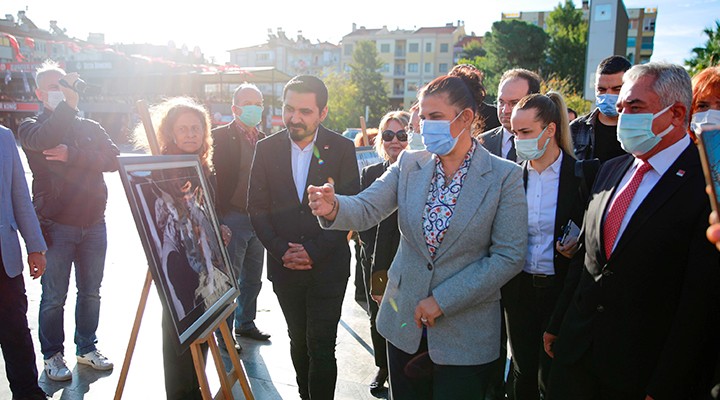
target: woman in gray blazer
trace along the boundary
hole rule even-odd
[[[419,92],[422,137],[428,151],[405,151],[396,162],[366,190],[355,196],[336,196],[332,184],[308,187],[310,206],[324,228],[362,231],[374,226],[397,210],[401,236],[398,252],[388,272],[388,282],[377,319],[377,329],[387,339],[391,390],[393,399],[483,399],[490,363],[499,357],[500,341],[500,288],[521,270],[525,259],[527,238],[527,208],[520,167],[514,163],[490,155],[472,136],[472,132],[482,132],[477,105],[482,103],[484,90],[476,76],[443,76],[435,79]]]

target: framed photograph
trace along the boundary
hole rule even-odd
[[[238,291],[225,247],[222,241],[219,225],[214,209],[212,196],[197,157],[193,155],[176,156],[141,156],[119,157],[120,174],[133,215],[148,261],[149,267],[163,305],[171,318],[177,334],[178,352],[183,352],[216,318],[238,295]]]

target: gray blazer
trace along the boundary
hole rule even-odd
[[[325,228],[362,231],[374,226],[397,209],[401,236],[398,252],[388,272],[388,282],[377,319],[377,330],[398,349],[411,354],[418,350],[422,332],[414,323],[414,311],[419,301],[433,294],[443,312],[434,326],[426,330],[430,357],[435,363],[443,365],[477,365],[491,362],[499,357],[501,321],[500,288],[523,268],[527,248],[527,207],[520,167],[512,162],[492,156],[481,146],[477,146],[446,234],[434,260],[430,256],[423,233],[422,220],[435,163],[428,151],[405,151],[393,165],[367,189],[355,196],[338,196],[339,212],[331,225],[322,218],[321,223]]]
[[[8,276],[12,278],[20,275],[23,269],[23,257],[17,233],[21,233],[25,241],[28,253],[47,250],[29,193],[24,171],[12,132],[6,128],[0,125],[0,250],[5,270]]]

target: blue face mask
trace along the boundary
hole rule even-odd
[[[546,131],[547,125],[537,137],[532,139],[519,139],[515,138],[515,144],[517,157],[523,160],[534,160],[542,157],[545,152],[550,140],[549,136],[541,149],[538,149],[538,144],[540,139]]]
[[[262,120],[262,115],[263,107],[255,105],[248,105],[239,107],[242,111],[241,115],[236,118],[244,124],[249,127],[254,127],[258,125]]]
[[[642,155],[652,150],[661,140],[666,135],[673,130],[674,125],[670,124],[665,130],[655,136],[652,130],[653,120],[668,110],[673,106],[671,105],[654,114],[650,113],[629,114],[625,113],[620,114],[617,129],[617,137],[621,144],[622,149],[636,156]]]
[[[596,96],[596,105],[601,113],[609,117],[614,117],[618,116],[618,113],[616,105],[618,98],[618,94],[601,94]]]
[[[420,120],[420,130],[423,143],[428,151],[439,156],[444,156],[450,153],[456,145],[460,136],[465,130],[465,129],[456,137],[453,138],[451,131],[451,125],[461,114],[460,112],[452,121],[444,120]]]

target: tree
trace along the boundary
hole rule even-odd
[[[703,31],[708,37],[708,39],[703,47],[698,47],[691,49],[694,54],[690,59],[685,60],[685,64],[690,68],[690,74],[694,75],[699,72],[708,67],[720,65],[720,20],[716,20],[714,29],[710,27],[703,30]]]
[[[360,110],[364,110],[363,106],[359,103],[359,91],[357,87],[351,80],[349,75],[332,72],[323,79],[329,91],[328,106],[328,114],[323,124],[327,127],[341,133],[347,128],[360,126],[359,120]]]
[[[369,107],[367,126],[377,126],[384,115],[389,109],[389,103],[386,85],[383,81],[382,75],[379,71],[382,66],[382,62],[380,61],[375,43],[368,41],[359,41],[353,51],[350,76],[351,82],[358,88],[358,101],[361,107],[356,117],[361,116],[365,114],[365,106]]]
[[[472,59],[479,57],[485,56],[486,52],[482,45],[480,41],[471,41],[463,47],[463,58]]]
[[[459,62],[474,65],[485,73],[484,85],[490,95],[496,94],[499,79],[504,71],[514,68],[523,68],[534,71],[539,71],[544,64],[544,53],[547,46],[548,36],[540,27],[518,20],[498,21],[493,24],[490,32],[486,33],[484,37],[484,47],[487,55],[470,59],[463,59]]]
[[[581,10],[576,9],[572,0],[565,0],[565,4],[559,4],[549,15],[547,21],[547,31],[549,35],[549,42],[547,50],[547,60],[548,66],[546,76],[556,75],[562,78],[568,79],[574,92],[582,92],[584,85],[586,52],[587,48],[588,23],[583,20],[583,15]]]
[[[546,93],[551,90],[560,93],[564,99],[567,107],[571,108],[576,111],[578,115],[582,115],[588,113],[594,104],[584,99],[581,92],[576,91],[573,87],[569,77],[560,77],[557,75],[553,74],[541,82],[541,93]]]

